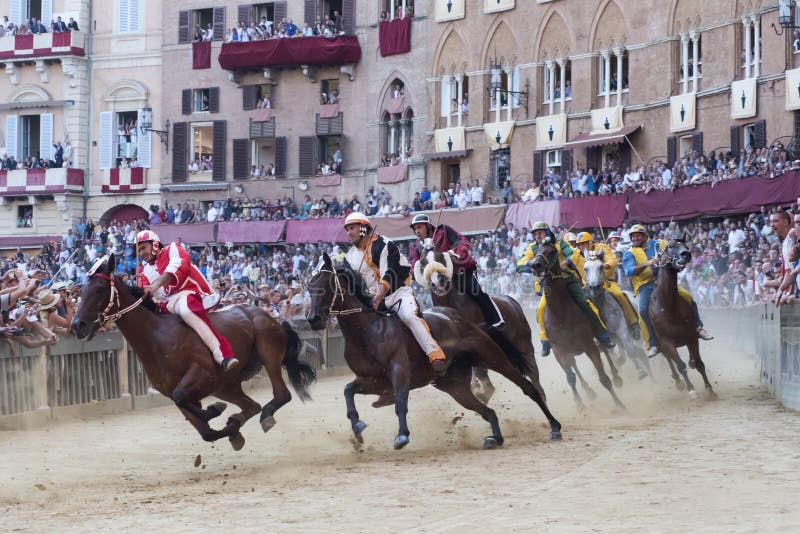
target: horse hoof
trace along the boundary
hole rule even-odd
[[[623,385],[623,380],[618,376],[617,376],[613,378],[613,383],[615,388],[621,388]]]
[[[268,417],[261,420],[261,424],[263,432],[268,432],[271,428],[275,426],[276,422],[276,421],[272,415]]]
[[[360,420],[351,426],[356,439],[359,443],[363,443],[363,439],[362,434],[363,430],[367,428],[367,424]]]
[[[226,410],[227,404],[223,402],[215,402],[206,409],[207,414],[209,415],[209,419],[214,418],[220,415]]]
[[[229,440],[234,450],[238,451],[242,449],[245,443],[245,439],[242,434],[237,432],[238,433],[234,435],[229,437]]]
[[[483,450],[490,450],[499,448],[500,444],[497,439],[491,436],[484,437],[483,446]]]
[[[695,369],[696,367],[695,361],[692,359],[690,359],[688,363],[688,367],[692,369]]]
[[[696,391],[694,390],[690,390],[688,393],[689,397],[693,400],[697,399],[698,396]]]
[[[560,431],[551,431],[551,432],[549,437],[550,441],[560,441],[563,439],[562,434]]]
[[[394,448],[395,450],[399,450],[403,448],[408,444],[410,440],[409,440],[408,436],[404,435],[399,435],[395,438],[394,443]]]

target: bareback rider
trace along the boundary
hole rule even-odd
[[[377,311],[383,302],[387,308],[396,310],[397,315],[410,330],[418,343],[427,355],[432,368],[438,373],[444,373],[447,369],[447,362],[445,354],[433,338],[425,321],[418,313],[418,307],[411,285],[411,269],[407,258],[401,254],[396,244],[377,234],[368,218],[363,213],[355,212],[346,217],[344,227],[353,246],[346,252],[345,259],[350,267],[362,277],[373,300],[373,308]]]
[[[142,230],[137,235],[137,252],[144,262],[138,284],[143,288],[145,295],[150,295],[162,311],[179,315],[200,337],[209,348],[215,361],[228,372],[240,364],[234,356],[230,344],[212,325],[206,313],[217,304],[213,292],[200,271],[192,264],[189,253],[179,244],[174,242],[162,248],[159,237],[151,230]],[[204,297],[214,304],[207,307],[204,303]]]
[[[647,356],[654,357],[659,352],[657,339],[649,315],[649,304],[651,296],[655,289],[660,254],[666,249],[667,242],[663,240],[650,239],[644,226],[636,223],[630,230],[630,238],[633,246],[623,254],[623,270],[630,279],[634,289],[634,293],[639,295],[639,312],[644,329],[643,333],[648,346]],[[683,299],[691,305],[695,319],[698,337],[705,340],[713,339],[703,327],[697,306],[688,291],[679,286],[678,293]]]
[[[605,278],[604,289],[613,296],[621,308],[631,334],[634,339],[639,339],[641,334],[639,323],[639,317],[632,305],[626,294],[622,291],[617,282],[617,268],[618,262],[617,257],[609,245],[602,243],[595,243],[591,234],[585,231],[577,234],[577,243],[580,249],[584,253],[594,253],[598,259],[602,257],[602,268]]]
[[[576,253],[563,238],[557,240],[549,227],[544,221],[535,222],[532,228],[535,240],[526,249],[522,257],[518,260],[516,268],[518,272],[529,272],[531,263],[538,253],[540,246],[546,243],[552,243],[556,248],[560,265],[562,270],[566,276],[567,288],[571,296],[580,309],[585,312],[590,320],[595,337],[605,348],[612,348],[616,345],[612,340],[594,305],[587,298],[582,289],[582,277],[572,260]],[[548,356],[551,347],[545,330],[544,317],[546,305],[546,297],[541,291],[540,281],[536,280],[536,290],[541,296],[537,310],[537,319],[540,329],[540,337],[542,345],[542,356]]]
[[[434,227],[427,214],[421,213],[414,216],[410,226],[417,238],[412,245],[410,252],[412,270],[416,263],[425,253],[426,239],[431,239],[432,244],[438,248],[440,252],[445,253],[452,252],[452,260],[456,277],[456,286],[459,292],[464,292],[474,299],[480,308],[487,324],[494,328],[500,329],[506,324],[501,313],[489,295],[483,291],[478,281],[476,273],[477,265],[471,254],[469,241],[462,235],[450,226],[444,224]]]

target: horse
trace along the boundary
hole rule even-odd
[[[537,254],[531,262],[532,271],[540,280],[543,294],[548,298],[544,318],[545,326],[555,357],[564,371],[573,393],[573,397],[579,409],[584,409],[584,404],[576,389],[575,356],[586,353],[596,369],[601,384],[608,390],[618,408],[625,411],[625,406],[619,399],[609,378],[604,369],[599,349],[594,340],[592,326],[589,319],[570,296],[567,286],[567,274],[562,272],[556,247],[551,243],[544,243],[539,246]],[[610,357],[608,362],[616,381],[618,373]]]
[[[649,360],[640,344],[633,340],[621,307],[614,297],[610,297],[604,288],[606,279],[603,267],[603,252],[587,251],[584,267],[587,283],[585,290],[587,296],[597,308],[603,321],[620,350],[621,358],[617,363],[621,366],[626,355],[634,363],[640,380],[648,376],[649,372]]]
[[[667,360],[676,367],[683,378],[688,392],[692,398],[696,397],[696,392],[688,376],[686,365],[679,356],[677,348],[686,346],[690,355],[689,366],[696,369],[702,376],[709,400],[714,400],[718,398],[711,385],[706,374],[705,365],[701,358],[694,314],[691,305],[678,295],[677,275],[691,260],[690,252],[682,240],[671,240],[661,255],[659,262],[659,270],[655,287],[648,306],[651,321],[658,339],[659,348]]]
[[[537,403],[549,422],[551,440],[561,440],[561,425],[551,413],[538,389],[523,374],[529,372],[525,358],[508,358],[485,332],[451,308],[435,307],[422,313],[432,334],[445,353],[450,364],[445,374],[440,375],[433,371],[426,356],[404,324],[396,316],[375,312],[372,307],[372,299],[360,275],[347,266],[335,267],[326,252],[308,282],[311,304],[307,318],[313,329],[323,329],[329,316],[336,316],[345,340],[344,356],[347,364],[357,377],[344,388],[348,419],[356,440],[363,444],[362,433],[367,426],[360,418],[355,403],[355,394],[381,395],[388,390],[393,391],[395,410],[399,423],[399,431],[392,444],[397,451],[409,443],[410,432],[406,421],[409,391],[431,384],[448,394],[463,407],[477,413],[490,425],[492,434],[483,439],[483,449],[491,449],[501,446],[504,442],[496,413],[474,396],[470,387],[472,366],[482,366],[501,374],[517,385],[527,396]]]
[[[456,309],[466,319],[478,325],[485,324],[484,316],[475,300],[453,284],[454,270],[452,260],[449,253],[443,253],[434,245],[421,255],[414,267],[414,278],[421,287],[429,287],[434,305]],[[535,360],[531,328],[519,303],[510,296],[491,296],[493,301],[500,311],[507,324],[501,333],[491,329],[487,332],[505,352],[516,351],[527,360],[530,372],[527,376],[539,391],[542,398],[546,400],[546,395],[540,383],[538,367]],[[485,368],[475,367],[472,375],[479,386],[476,395],[487,404],[494,390]]]
[[[279,324],[262,310],[253,306],[234,305],[208,314],[212,323],[229,341],[241,365],[227,373],[213,361],[210,351],[193,329],[175,315],[158,313],[152,301],[141,298],[143,289],[128,286],[115,273],[115,257],[112,253],[108,258],[98,260],[90,272],[88,281],[81,290],[81,299],[70,327],[79,339],[92,339],[98,328],[113,320],[141,361],[152,386],[163,395],[171,399],[204,440],[212,442],[227,436],[234,450],[240,450],[246,442],[238,429],[249,419],[259,413],[262,430],[267,433],[276,423],[274,413],[292,398],[281,373],[281,366],[286,368],[290,382],[301,400],[309,399],[308,387],[316,379],[314,369],[298,358],[301,342],[297,334],[287,323]],[[272,400],[263,407],[243,392],[241,383],[253,377],[264,366],[274,390]],[[203,409],[201,401],[211,395],[238,406],[242,412],[230,416],[223,430],[213,430],[207,422],[221,414],[226,407],[225,402],[217,402]]]

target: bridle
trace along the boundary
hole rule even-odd
[[[551,269],[558,263],[558,256],[557,249],[554,248],[553,259],[552,261],[547,258],[541,249],[543,245],[540,245],[539,250],[531,262],[531,263],[535,262],[538,258],[542,259],[546,266],[546,270],[536,278],[538,279],[542,288],[542,294],[547,297],[550,293],[551,289],[547,281],[558,278],[565,278],[569,277],[566,273],[554,274]]]
[[[93,324],[97,324],[99,328],[111,321],[116,321],[124,315],[136,308],[144,301],[142,296],[132,304],[124,309],[120,309],[119,294],[113,276],[95,272],[89,276],[90,278],[96,276],[108,281],[110,286],[110,292],[109,301],[104,310],[99,313]],[[115,305],[118,311],[112,313],[108,313]]]
[[[336,310],[332,308],[336,303],[337,298],[341,300],[341,304],[344,305],[345,299],[344,290],[340,281],[338,274],[335,269],[328,269],[320,268],[317,274],[326,273],[331,275],[334,281],[334,295],[330,304],[322,309],[327,311],[327,315],[336,317],[341,316],[345,316],[363,312],[365,310],[361,307],[341,310]]]

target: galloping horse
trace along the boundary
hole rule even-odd
[[[626,356],[632,361],[637,371],[640,380],[646,377],[649,372],[649,361],[641,345],[632,338],[621,307],[614,297],[608,298],[608,292],[604,289],[606,277],[604,273],[602,252],[598,254],[593,251],[588,251],[584,265],[584,269],[587,284],[585,290],[588,298],[592,301],[599,312],[602,319],[614,340],[620,348],[621,359],[616,363],[621,364]]]
[[[310,398],[307,389],[315,379],[314,369],[298,359],[301,344],[298,336],[286,323],[280,325],[259,308],[248,306],[233,306],[208,314],[213,324],[230,342],[234,352],[241,363],[239,368],[227,374],[211,357],[210,351],[197,334],[176,315],[158,315],[151,300],[136,299],[133,293],[142,294],[142,289],[128,287],[114,274],[115,258],[113,254],[107,259],[98,261],[90,272],[89,280],[81,290],[81,300],[72,322],[72,329],[79,339],[91,339],[99,327],[110,321],[114,321],[143,364],[146,373],[154,388],[172,400],[205,441],[215,441],[227,436],[235,450],[241,450],[245,441],[239,430],[246,421],[260,412],[262,429],[266,432],[275,425],[274,412],[291,400],[291,395],[282,377],[281,366],[285,366],[291,383],[302,400]],[[263,365],[266,369],[273,388],[273,399],[263,408],[242,391],[241,382],[254,376]],[[231,416],[222,430],[211,429],[207,421],[220,415],[227,405],[219,401],[203,410],[201,400],[211,395],[237,405],[242,411]]]
[[[395,409],[399,422],[399,430],[394,442],[394,449],[400,449],[409,443],[409,430],[406,421],[409,391],[430,384],[447,393],[463,407],[477,413],[491,425],[492,435],[484,438],[483,446],[487,450],[504,444],[496,413],[475,397],[470,388],[472,366],[482,366],[501,374],[513,382],[540,407],[550,423],[550,440],[561,440],[561,425],[550,412],[539,390],[523,376],[528,370],[526,361],[522,358],[507,357],[486,333],[450,308],[436,307],[422,313],[431,332],[451,362],[445,375],[439,376],[432,369],[426,356],[406,327],[397,317],[387,317],[372,311],[372,300],[360,276],[347,266],[334,267],[328,254],[324,254],[308,284],[311,295],[311,307],[307,318],[313,329],[322,329],[329,315],[336,315],[345,340],[345,360],[356,376],[344,389],[348,417],[356,439],[363,443],[362,431],[368,426],[360,418],[355,405],[355,394],[380,394],[393,389]]]
[[[414,268],[414,276],[417,283],[424,287],[430,287],[433,305],[454,308],[466,319],[475,324],[480,324],[485,322],[482,312],[474,299],[453,284],[454,269],[450,254],[444,254],[435,246],[421,256]],[[535,360],[530,326],[519,303],[510,296],[491,296],[506,322],[502,334],[494,331],[489,331],[490,336],[496,341],[505,352],[510,350],[519,352],[527,361],[530,371],[527,376],[539,391],[543,399],[547,398],[540,383],[538,367]],[[476,367],[473,371],[475,379],[481,384],[481,391],[475,394],[487,403],[494,389],[485,369]]]
[[[689,366],[697,369],[704,381],[709,401],[717,398],[707,377],[704,363],[701,358],[699,350],[699,342],[695,320],[691,305],[678,295],[677,275],[691,260],[691,253],[682,241],[672,240],[667,246],[661,257],[659,271],[655,290],[650,298],[649,307],[650,320],[656,332],[661,352],[677,369],[683,378],[690,396],[695,397],[696,393],[689,379],[686,366],[678,354],[677,347],[687,346],[690,355]]]
[[[547,295],[547,305],[544,318],[546,328],[554,354],[565,373],[575,401],[580,409],[584,409],[584,404],[576,389],[575,356],[585,353],[589,357],[596,369],[601,383],[610,393],[617,407],[625,409],[623,404],[615,393],[613,385],[604,369],[599,349],[594,340],[592,327],[589,319],[573,300],[568,291],[565,274],[561,270],[558,259],[558,251],[552,243],[545,243],[539,246],[538,252],[531,262],[532,272],[540,278],[543,295]],[[616,381],[619,377],[612,361],[609,357],[608,362]]]

